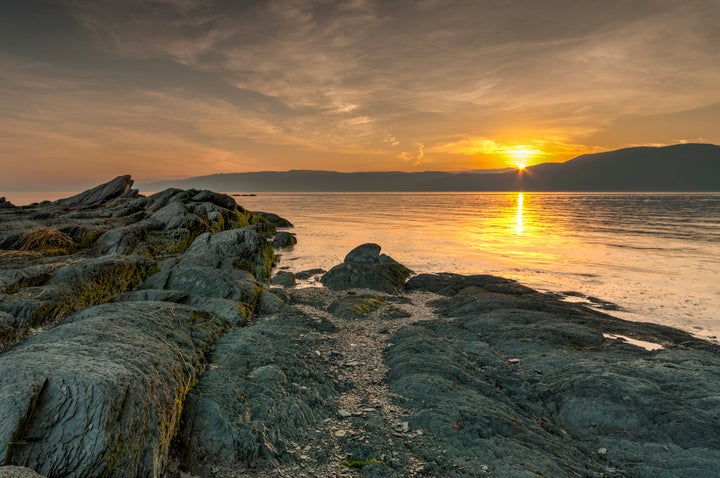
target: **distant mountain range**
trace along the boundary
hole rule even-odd
[[[258,172],[219,174],[141,184],[137,186],[143,191],[158,191],[169,187],[208,189],[225,192],[346,192],[415,191],[656,191],[720,191],[720,146],[708,144],[680,144],[664,147],[637,147],[580,156],[564,163],[546,163],[528,167],[525,171],[499,170],[455,173],[434,171],[413,173],[399,172],[366,172],[344,173],[329,171],[295,170],[283,172]]]

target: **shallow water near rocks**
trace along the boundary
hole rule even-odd
[[[349,250],[361,243],[375,242],[381,245],[384,252],[417,272],[489,273],[512,278],[539,290],[555,292],[575,302],[585,302],[622,318],[673,325],[705,338],[720,336],[720,288],[716,279],[720,274],[720,193],[670,194],[664,193],[293,193],[262,193],[254,197],[235,197],[247,209],[274,212],[293,221],[299,243],[292,249],[283,251],[280,265],[296,272],[317,267],[327,269],[341,262]]]

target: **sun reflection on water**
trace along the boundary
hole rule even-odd
[[[516,235],[522,235],[523,231],[523,193],[518,193],[517,200],[517,205],[516,224],[515,231]]]

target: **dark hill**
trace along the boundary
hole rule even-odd
[[[346,173],[327,171],[294,170],[285,172],[257,172],[208,175],[180,180],[141,184],[141,190],[156,191],[170,187],[185,188],[200,188],[224,191],[275,192],[442,191],[514,191],[518,190],[537,191],[720,191],[720,146],[708,144],[679,144],[665,147],[637,147],[580,156],[564,163],[546,163],[531,167],[524,173],[512,171],[486,173],[472,172],[454,173],[433,171],[416,173],[394,172],[368,172]]]

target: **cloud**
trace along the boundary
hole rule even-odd
[[[716,114],[703,109],[720,102],[720,33],[714,20],[720,13],[720,4],[713,0],[685,2],[654,0],[583,2],[564,0],[498,2],[426,0],[419,2],[308,0],[225,2],[214,0],[65,0],[56,3],[16,2],[0,19],[0,143],[12,151],[12,161],[43,166],[42,151],[57,150],[62,158],[95,156],[95,163],[125,162],[149,174],[211,173],[217,167],[229,170],[300,168],[337,169],[417,169],[432,163],[435,169],[460,169],[481,166],[497,167],[502,149],[524,144],[552,153],[552,159],[566,159],[573,154],[644,142],[667,143],[698,138],[720,143]],[[151,167],[140,160],[144,150],[157,160]]]
[[[414,152],[401,152],[398,156],[401,160],[408,163],[412,166],[417,166],[421,164],[423,159],[425,156],[425,146],[421,143],[415,143],[414,146],[417,150]]]

